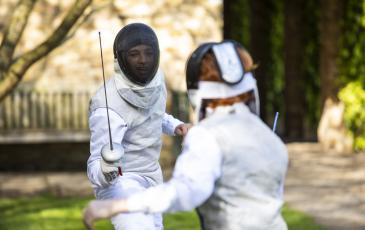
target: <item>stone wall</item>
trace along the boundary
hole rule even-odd
[[[17,171],[28,172],[53,171],[86,171],[86,163],[89,156],[89,143],[84,142],[84,143],[57,142],[57,143],[24,144],[0,144],[0,162],[3,162],[0,166],[0,172],[13,172]]]
[[[93,13],[87,19],[64,44],[30,69],[27,73],[23,86],[27,85],[40,89],[45,88],[76,88],[85,87],[95,89],[102,81],[102,77],[98,36],[98,30],[102,33],[104,59],[106,70],[106,75],[110,76],[113,72],[113,58],[112,47],[115,36],[122,26],[132,22],[144,22],[154,28],[159,39],[161,51],[161,64],[165,72],[168,85],[170,89],[179,90],[185,90],[184,72],[186,59],[199,43],[221,39],[222,15],[222,0],[192,0],[188,1],[178,0],[130,0],[100,1],[94,0],[92,7]],[[44,40],[60,22],[69,7],[73,4],[73,0],[44,0],[36,3],[34,10],[31,15],[27,26],[19,45],[16,50],[16,56],[28,50]],[[2,0],[0,11],[0,34],[2,34],[5,24],[11,15],[11,9],[15,6],[16,0]]]

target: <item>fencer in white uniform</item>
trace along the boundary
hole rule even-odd
[[[187,65],[187,85],[189,98],[199,121],[189,132],[184,139],[182,152],[176,163],[172,179],[166,183],[154,187],[125,199],[117,200],[94,201],[89,204],[84,213],[84,220],[89,229],[92,229],[92,222],[97,219],[104,218],[120,213],[132,213],[136,212],[151,213],[171,212],[191,210],[196,207],[201,221],[202,229],[211,230],[286,230],[287,226],[281,214],[281,208],[283,204],[283,185],[288,163],[288,159],[286,147],[277,135],[265,124],[259,119],[259,101],[256,81],[249,71],[253,65],[250,55],[237,43],[233,41],[225,41],[221,43],[209,43],[201,45],[191,56]]]
[[[105,89],[107,94],[108,106],[112,140],[116,146],[120,146],[119,151],[122,157],[114,162],[108,162],[102,156],[102,149],[109,146],[108,123],[104,87],[100,88],[92,98],[90,103],[89,124],[91,133],[90,146],[90,156],[87,163],[87,175],[93,186],[96,198],[100,200],[109,199],[125,198],[132,195],[162,183],[162,173],[158,162],[161,148],[161,138],[162,132],[169,135],[186,134],[188,126],[180,121],[165,113],[166,105],[166,91],[163,73],[158,67],[159,63],[159,50],[157,37],[151,28],[141,23],[132,23],[121,29],[115,39],[114,46],[115,64],[114,62],[115,73],[106,84]],[[121,214],[110,219],[116,230],[142,230],[163,229],[162,214],[133,213],[135,214]]]

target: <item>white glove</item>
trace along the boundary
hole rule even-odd
[[[110,149],[110,145],[108,144],[104,145],[101,152],[102,159],[100,161],[101,166],[101,170],[105,178],[108,183],[112,183],[113,180],[117,178],[119,173],[121,173],[122,167],[122,157],[124,154],[124,150],[120,144],[114,143],[113,144],[113,150]]]
[[[110,183],[115,179],[118,177],[119,171],[119,167],[121,167],[121,162],[113,162],[112,164],[105,162],[102,158],[100,162],[101,166],[101,170],[107,182]]]
[[[95,221],[99,219],[102,219],[109,218],[121,212],[125,211],[125,209],[123,209],[123,205],[124,201],[122,200],[94,200],[89,203],[85,209],[83,215],[83,219],[84,223],[87,227],[87,229],[92,230],[94,230],[93,223]],[[119,209],[116,209],[115,205],[119,205]]]

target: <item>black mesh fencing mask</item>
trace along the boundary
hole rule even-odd
[[[149,26],[141,23],[132,23],[122,28],[118,33],[114,41],[114,45],[113,49],[115,58],[116,58],[121,69],[125,76],[132,82],[138,85],[144,86],[151,82],[157,72],[159,64],[159,48],[157,36]]]

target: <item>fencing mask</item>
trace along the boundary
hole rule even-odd
[[[259,98],[256,81],[251,72],[245,72],[244,62],[239,55],[239,50],[244,48],[238,43],[234,41],[224,41],[220,43],[205,43],[199,46],[192,54],[188,60],[186,68],[186,80],[189,99],[195,111],[198,120],[202,119],[203,103],[204,99],[224,99],[237,96],[249,92],[253,92],[253,97],[247,104],[251,111],[259,116]],[[219,80],[212,81],[206,80],[201,80],[201,69],[202,61],[207,53],[211,53],[219,73]]]
[[[157,72],[159,64],[159,46],[157,37],[153,30],[147,25],[140,23],[132,23],[122,28],[118,33],[114,41],[113,52],[114,50],[114,57],[117,61],[121,69],[125,75],[131,82],[141,86],[144,86],[151,82]]]

